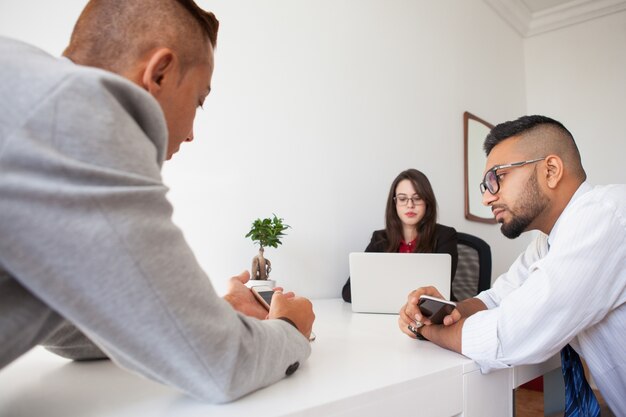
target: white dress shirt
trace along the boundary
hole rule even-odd
[[[462,338],[462,353],[479,364],[483,372],[518,365],[542,362],[557,353],[568,343],[584,358],[597,385],[610,408],[619,416],[626,416],[626,185],[591,186],[583,182],[557,221],[549,236],[541,233],[518,258],[508,271],[495,281],[493,287],[477,296],[489,309],[470,316],[464,323]]]

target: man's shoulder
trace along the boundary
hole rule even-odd
[[[19,97],[19,103],[29,102],[32,96],[47,94],[51,86],[57,83],[59,78],[63,77],[58,71],[58,59],[35,47],[16,40],[0,37],[0,66],[3,72],[3,82],[0,88],[4,103],[11,102],[11,108],[15,105],[14,100]]]
[[[0,59],[3,64],[9,65],[30,56],[49,57],[52,56],[35,46],[26,43],[16,39],[0,36]]]
[[[614,226],[621,225],[621,229],[626,233],[626,185],[619,184],[592,186],[587,183],[583,183],[560,216],[550,235],[550,245],[556,243],[557,237],[566,241],[573,239],[578,239],[582,236],[599,236],[598,230],[616,230]]]
[[[55,57],[36,47],[14,39],[0,37],[0,64],[3,69],[3,78],[9,82],[3,83],[3,91],[9,94],[14,92],[27,100],[32,96],[45,96],[49,94],[51,89],[63,82],[67,77],[78,72],[78,66],[74,65],[68,60]]]
[[[590,205],[600,207],[604,207],[615,212],[622,217],[626,217],[626,184],[611,184],[605,185],[590,186],[588,191],[579,198],[574,204],[582,207]]]
[[[111,90],[115,92],[127,91],[138,97],[148,101],[154,101],[149,94],[128,80],[114,73],[96,68],[73,64],[69,59],[56,57],[36,47],[17,40],[4,37],[0,37],[0,64],[3,69],[3,75],[4,81],[2,91],[6,94],[18,93],[26,101],[46,97],[58,90],[73,89],[86,89]]]
[[[590,192],[594,194],[594,197],[600,196],[609,198],[615,200],[626,201],[626,184],[609,184],[607,185],[600,185],[594,186]]]
[[[167,140],[167,130],[163,114],[158,103],[148,92],[126,79],[114,73],[100,69],[74,64],[69,59],[55,57],[35,47],[16,40],[0,37],[0,66],[3,70],[3,82],[0,87],[0,141],[9,140],[20,133],[24,126],[33,125],[36,129],[62,136],[67,149],[77,145],[89,145],[80,140],[72,142],[71,138],[77,138],[84,134],[90,137],[108,138],[123,145],[124,140],[113,135],[114,127],[119,131],[126,128],[126,132],[147,136],[157,149],[156,159],[160,164],[164,157]]]

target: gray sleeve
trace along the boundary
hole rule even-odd
[[[51,352],[65,358],[80,361],[108,359],[107,355],[94,343],[87,337],[75,326],[71,323],[67,321],[63,321],[57,329],[39,344]]]
[[[310,344],[297,330],[282,320],[261,321],[238,314],[215,293],[210,281],[200,267],[181,232],[171,221],[172,209],[166,198],[167,189],[161,181],[160,170],[166,140],[164,122],[157,103],[143,91],[117,77],[78,73],[32,99],[32,108],[0,142],[0,163],[4,172],[0,177],[0,236],[11,236],[11,242],[0,241],[0,261],[22,285],[76,326],[114,361],[123,367],[177,388],[200,399],[216,402],[229,401],[280,380],[291,364],[305,360],[310,354]]]

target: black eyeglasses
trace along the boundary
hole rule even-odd
[[[409,200],[411,201],[414,206],[416,206],[422,203],[423,201],[421,197],[416,195],[412,197],[409,198],[407,195],[403,194],[399,194],[393,198],[397,205],[401,206],[405,206],[408,205]]]
[[[500,190],[499,177],[496,170],[508,168],[520,167],[531,163],[535,163],[543,160],[547,157],[540,158],[524,161],[501,165],[497,165],[492,168],[486,172],[483,180],[480,184],[480,189],[482,195],[488,190],[493,196]]]

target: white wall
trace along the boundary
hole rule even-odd
[[[431,1],[423,0],[342,0],[204,1],[198,3],[215,12],[221,22],[212,93],[196,119],[195,142],[186,146],[164,169],[164,179],[171,189],[169,196],[175,207],[174,216],[216,287],[223,292],[226,278],[248,267],[256,249],[244,236],[254,218],[279,214],[291,227],[280,248],[265,251],[274,264],[273,278],[286,288],[310,297],[337,297],[348,274],[347,254],[365,249],[373,230],[384,227],[384,207],[389,185],[399,171],[414,166],[429,176],[439,201],[440,222],[483,237],[491,244],[494,255],[494,275],[503,272],[528,242],[528,236],[510,242],[500,235],[498,226],[467,222],[463,210],[463,174],[462,113],[467,110],[494,124],[526,113],[524,41],[480,0]],[[0,32],[34,43],[55,54],[61,53],[84,1],[64,1],[61,13],[55,3],[42,0],[0,1]]]
[[[624,161],[626,153],[626,129],[624,124],[626,120],[626,12],[621,12],[526,39],[525,43],[527,95],[528,112],[547,115],[561,121],[573,134],[580,150],[589,181],[594,184],[626,183],[626,172]]]

